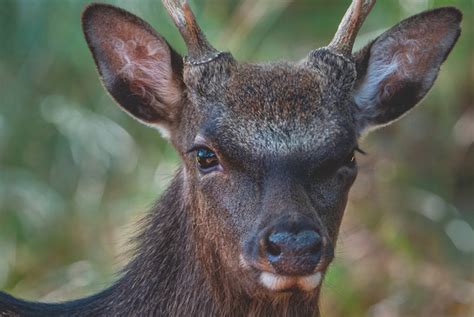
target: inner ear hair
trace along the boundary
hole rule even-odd
[[[171,48],[163,37],[156,32],[144,21],[128,12],[110,5],[98,4],[92,4],[85,9],[82,18],[83,29],[86,39],[95,61],[103,83],[106,88],[122,109],[143,123],[163,129],[169,129],[177,119],[183,97],[184,85],[182,79],[182,58]]]
[[[361,130],[385,125],[399,118],[417,104],[426,94],[432,86],[438,74],[440,66],[444,62],[460,35],[461,12],[455,8],[447,7],[424,12],[404,20],[380,36],[354,55],[358,76],[355,88],[354,101],[357,106],[357,113],[359,124]]]

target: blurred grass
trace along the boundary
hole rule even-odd
[[[118,109],[101,87],[80,29],[79,15],[87,1],[35,0],[2,0],[0,4],[0,176],[0,288],[24,298],[48,300],[65,300],[92,293],[110,284],[116,271],[125,261],[126,242],[135,229],[134,220],[142,215],[166,186],[178,163],[176,155],[154,130],[141,126]],[[375,132],[361,144],[370,155],[359,159],[360,173],[352,192],[340,237],[336,260],[327,278],[322,297],[324,316],[474,316],[474,52],[473,1],[401,0],[396,1],[379,1],[364,27],[357,43],[359,47],[402,19],[423,10],[444,5],[455,5],[464,11],[463,33],[458,44],[443,67],[436,85],[422,104],[401,121],[388,128]],[[231,51],[240,60],[256,61],[301,58],[311,49],[325,45],[332,36],[349,1],[309,0],[209,0],[192,3],[203,28],[217,48]],[[180,51],[184,52],[183,44],[158,0],[108,1],[131,11],[148,21]]]

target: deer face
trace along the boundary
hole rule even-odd
[[[332,258],[333,250],[348,191],[356,175],[354,152],[357,147],[357,133],[347,96],[351,92],[355,76],[354,67],[344,59],[324,50],[313,55],[314,61],[305,60],[299,63],[282,63],[262,65],[238,65],[224,56],[215,64],[193,69],[192,79],[213,73],[214,82],[200,78],[187,86],[193,86],[188,112],[182,116],[193,120],[186,120],[180,130],[189,131],[179,141],[186,165],[186,176],[195,186],[192,191],[200,208],[199,223],[207,223],[207,228],[220,228],[222,237],[203,239],[213,242],[232,271],[244,270],[258,282],[273,290],[284,290],[298,286],[311,291],[319,283],[320,275]],[[337,73],[342,79],[333,85],[326,72]],[[215,229],[209,229],[201,234],[206,237],[216,235]]]
[[[410,18],[385,33],[358,53],[351,55],[351,47],[358,28],[372,6],[372,2],[355,1],[343,21],[335,38],[328,47],[313,51],[304,59],[296,63],[284,62],[258,65],[240,64],[228,53],[219,53],[209,45],[200,31],[186,3],[182,5],[176,1],[164,1],[188,45],[189,54],[185,61],[169,47],[165,40],[140,19],[119,9],[104,5],[90,5],[83,14],[84,31],[105,86],[121,107],[138,120],[160,129],[181,155],[184,165],[182,173],[187,195],[192,205],[190,217],[200,260],[210,275],[219,273],[247,293],[270,295],[284,291],[315,292],[334,253],[334,249],[349,190],[357,174],[355,155],[358,137],[368,129],[392,122],[414,106],[431,88],[439,68],[459,36],[460,13],[452,8],[438,9]]]

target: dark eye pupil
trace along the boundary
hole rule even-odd
[[[196,153],[196,159],[198,164],[200,168],[204,170],[209,169],[215,166],[217,166],[218,162],[217,158],[215,153],[208,149],[199,149]]]

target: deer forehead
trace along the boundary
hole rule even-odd
[[[309,156],[313,153],[317,152],[321,153],[335,153],[347,151],[349,147],[354,145],[355,134],[351,123],[335,117],[324,120],[320,120],[316,117],[312,120],[299,121],[289,117],[286,121],[281,118],[275,120],[269,117],[267,119],[255,118],[239,118],[234,116],[232,119],[225,118],[221,118],[215,128],[214,132],[218,137],[218,142],[221,147],[227,147],[236,155],[247,153],[257,157],[264,157],[268,156],[275,157],[290,157],[297,153],[302,154],[301,158]]]
[[[216,141],[222,147],[238,148],[239,153],[247,152],[260,156],[271,154],[287,155],[296,152],[313,152],[322,148],[330,150],[339,143],[347,144],[352,143],[355,138],[354,128],[346,100],[336,93],[327,77],[319,73],[296,64],[283,63],[260,65],[242,65],[232,73],[218,102],[212,102],[203,108],[207,118],[203,125],[205,131],[201,134],[206,134]]]

